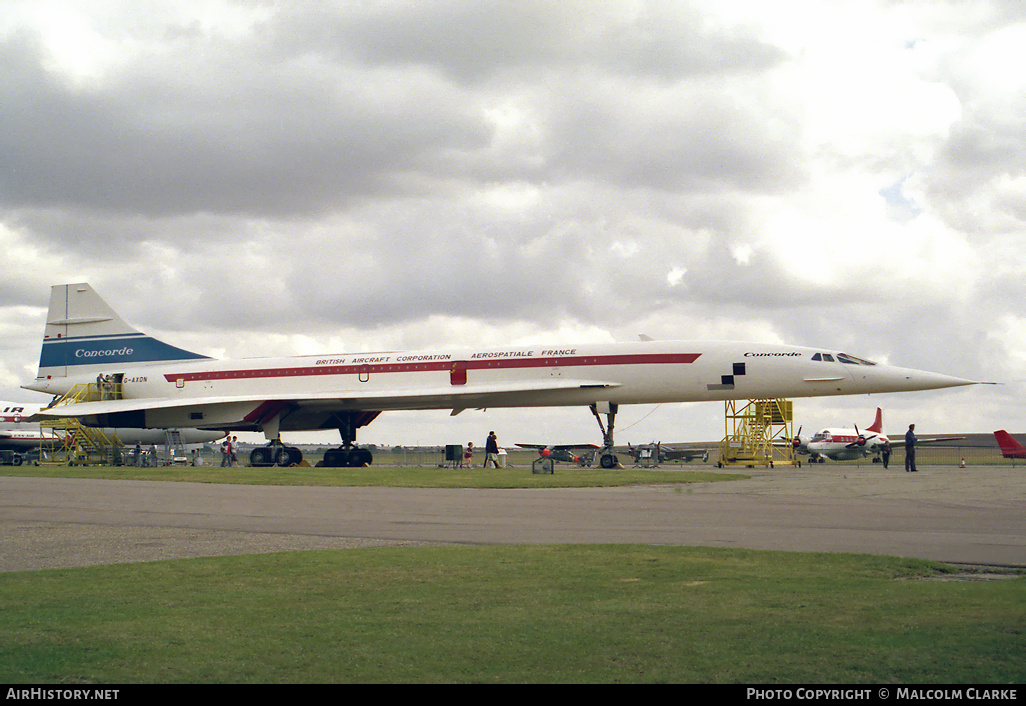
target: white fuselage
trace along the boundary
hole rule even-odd
[[[958,378],[834,356],[825,361],[819,349],[783,345],[722,342],[641,342],[637,343],[565,347],[527,346],[410,352],[393,352],[224,360],[204,359],[118,367],[116,361],[84,370],[75,377],[40,377],[27,388],[62,395],[76,383],[93,382],[98,371],[121,381],[121,399],[88,404],[95,423],[123,410],[134,410],[132,426],[258,429],[272,416],[278,416],[281,430],[332,428],[331,414],[340,410],[452,409],[454,413],[469,408],[651,403],[801,397],[907,391],[971,384]],[[838,362],[837,357],[858,362]]]
[[[28,418],[43,409],[43,405],[5,401],[0,401],[0,449],[9,449],[21,452],[40,448],[49,449],[63,444],[62,432],[42,428],[39,422],[28,422]],[[107,437],[116,436],[123,444],[138,443],[145,445],[162,445],[166,443],[166,434],[164,428],[106,428],[102,430]],[[182,442],[188,445],[208,443],[220,438],[221,433],[191,429],[185,429],[180,432]]]
[[[829,428],[818,431],[805,446],[812,457],[820,456],[837,461],[858,459],[877,454],[889,440],[886,435],[870,432],[861,434],[855,429]]]

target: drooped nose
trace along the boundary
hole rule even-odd
[[[865,382],[870,385],[874,382],[879,385],[888,387],[888,391],[912,391],[938,389],[960,386],[979,384],[978,382],[948,375],[912,369],[889,366],[876,366],[859,373],[865,373]]]

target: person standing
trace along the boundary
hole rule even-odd
[[[915,424],[910,424],[905,436],[905,468],[906,472],[917,472],[915,457],[915,447],[917,438],[914,432]]]
[[[886,439],[881,450],[881,454],[883,466],[884,469],[888,468],[890,455],[891,455],[891,448],[889,442],[890,441]]]
[[[471,468],[473,459],[473,442],[468,442],[467,448],[464,453],[463,464],[462,468]]]
[[[222,460],[221,467],[229,467],[231,464],[231,451],[230,447],[231,443],[229,436],[226,436],[221,445]]]
[[[490,461],[492,463],[494,468],[499,468],[498,457],[498,450],[497,437],[495,432],[491,431],[486,441],[486,452],[484,466],[486,469]]]

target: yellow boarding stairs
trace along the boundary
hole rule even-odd
[[[785,399],[760,399],[744,401],[738,400],[725,401],[725,414],[726,436],[720,444],[720,465],[745,465],[751,467],[758,465],[773,466],[777,464],[792,465],[796,464],[792,439],[792,401]]]
[[[106,434],[103,429],[83,426],[76,418],[48,420],[40,422],[42,435],[39,464],[62,465],[89,465],[93,464],[120,465],[123,459],[123,444],[114,433]],[[117,399],[121,397],[120,383],[89,383],[75,385],[68,393],[49,406],[51,407],[66,404],[107,399]]]

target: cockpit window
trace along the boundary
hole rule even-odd
[[[858,365],[874,366],[876,363],[843,353],[837,353],[836,360],[842,363]],[[816,353],[810,358],[814,361],[829,362],[835,362],[835,358],[832,354],[826,353]]]
[[[874,366],[876,363],[862,359],[843,353],[837,354],[837,358],[841,363],[860,365]]]

